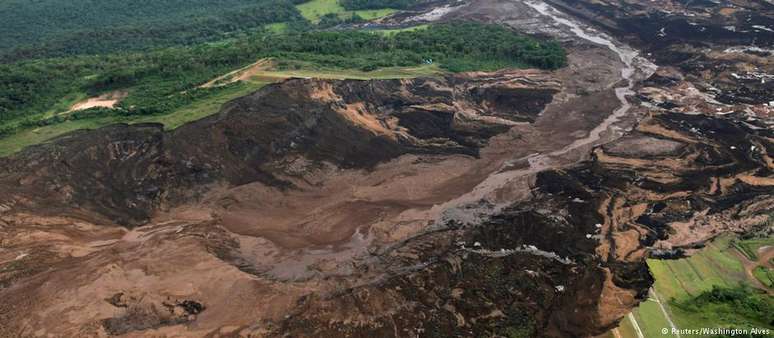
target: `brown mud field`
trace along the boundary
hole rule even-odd
[[[227,103],[219,114],[167,131],[157,124],[121,125],[75,132],[0,161],[0,336],[173,336],[177,337],[296,336],[334,337],[347,336],[503,336],[518,333],[530,336],[592,336],[613,328],[647,293],[652,281],[644,259],[650,255],[679,256],[685,246],[725,231],[744,231],[764,225],[772,206],[773,135],[759,103],[724,103],[703,91],[708,83],[683,65],[658,69],[623,40],[546,5],[519,1],[481,0],[437,11],[439,4],[381,20],[383,25],[463,19],[502,23],[525,33],[555,37],[568,49],[568,66],[557,71],[519,70],[448,75],[432,78],[374,81],[291,79]]]

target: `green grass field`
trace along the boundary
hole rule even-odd
[[[414,31],[426,29],[430,26],[427,24],[423,24],[421,25],[413,26],[404,28],[396,29],[384,29],[374,30],[374,32],[385,35],[389,36],[402,32]]]
[[[371,20],[389,15],[397,11],[393,9],[364,10],[352,11],[348,11],[339,4],[338,0],[313,0],[311,1],[295,6],[304,18],[313,23],[319,22],[321,17],[331,13],[336,14],[341,18],[350,17],[354,13],[366,20]]]
[[[753,271],[753,275],[764,285],[768,286],[770,288],[774,288],[774,270],[767,268],[763,266],[757,266]]]
[[[705,249],[701,250],[689,258],[676,260],[648,260],[648,264],[656,280],[656,287],[665,300],[685,298],[687,296],[695,296],[704,291],[710,290],[714,284],[731,287],[736,286],[740,282],[744,282],[747,278],[742,264],[734,253],[734,249],[731,245],[732,236],[722,236],[709,243]]]
[[[774,329],[771,323],[771,312],[768,319],[760,320],[743,315],[743,305],[734,301],[727,301],[729,302],[703,304],[699,306],[694,306],[692,302],[671,304],[670,309],[671,316],[678,328],[689,328],[696,329],[704,327],[722,327],[765,328]],[[773,303],[770,296],[761,295],[768,298],[769,304]],[[698,337],[698,335],[682,335],[686,337]]]
[[[738,250],[743,253],[746,257],[752,261],[758,260],[758,251],[760,247],[766,246],[770,246],[774,245],[774,238],[761,238],[759,239],[752,239],[737,241],[733,243]]]
[[[0,139],[0,156],[6,156],[17,152],[30,145],[39,144],[66,133],[80,129],[92,129],[112,123],[119,122],[113,117],[107,118],[98,118],[83,120],[69,121],[53,125],[31,129],[27,129],[6,137]]]
[[[631,321],[628,316],[623,319],[621,323],[617,329],[619,334],[623,337],[637,337],[635,328],[633,326]],[[616,338],[616,336],[611,332],[609,337]]]
[[[686,307],[695,297],[717,286],[732,288],[742,285],[754,285],[746,273],[738,253],[738,246],[749,246],[754,253],[762,245],[769,245],[773,239],[760,239],[745,241],[735,240],[735,235],[725,235],[717,238],[691,257],[677,260],[648,260],[648,265],[655,279],[654,288],[667,313],[677,328],[683,329],[732,325],[755,325],[766,328],[767,322],[756,322],[736,313],[735,309],[729,304],[718,304],[697,309]],[[645,337],[670,337],[672,333],[663,335],[660,330],[670,327],[665,315],[651,294],[650,299],[643,302],[637,309],[633,310],[633,315]],[[623,338],[638,337],[628,318],[624,318],[618,330]],[[756,275],[758,279],[771,277],[771,272],[763,270]],[[694,337],[691,335],[682,335],[682,337]]]
[[[671,333],[662,335],[662,329],[670,327],[669,323],[663,314],[661,309],[656,301],[651,298],[642,303],[638,308],[633,311],[633,314],[642,332],[645,337],[655,337],[659,336],[664,337],[677,337]]]
[[[269,31],[277,34],[286,32],[288,29],[288,24],[283,22],[284,23],[276,23],[265,25],[264,27]]]
[[[166,129],[174,129],[186,123],[200,119],[216,113],[220,110],[221,106],[230,100],[247,95],[255,91],[268,84],[270,82],[256,81],[246,81],[237,86],[229,89],[205,100],[198,101],[182,107],[169,114],[143,117],[132,119],[128,122],[137,123],[151,122],[164,124]]]

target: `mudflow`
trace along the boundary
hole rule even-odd
[[[272,85],[225,105],[220,113],[169,132],[155,124],[119,125],[73,133],[0,160],[0,336],[180,336],[199,337],[263,336],[370,337],[524,335],[561,337],[597,335],[611,328],[645,297],[652,282],[644,258],[684,256],[718,233],[763,228],[771,210],[774,161],[769,105],[761,97],[723,91],[722,81],[743,81],[714,68],[697,71],[695,61],[708,66],[720,61],[752,71],[735,75],[770,74],[760,50],[741,47],[747,40],[719,40],[710,53],[685,36],[659,44],[641,38],[620,18],[638,4],[556,3],[484,0],[424,6],[381,20],[386,27],[434,21],[473,20],[502,23],[525,33],[558,38],[568,50],[569,66],[556,71],[512,70],[403,80],[345,81],[295,79]],[[653,58],[670,47],[694,55],[684,61]],[[686,19],[699,10],[681,8]]]

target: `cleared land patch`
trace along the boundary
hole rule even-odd
[[[239,81],[245,81],[250,79],[258,72],[264,69],[270,68],[273,62],[269,59],[261,59],[256,62],[247,66],[218,77],[198,87],[203,88],[209,88],[232,83]]]
[[[76,103],[69,109],[68,113],[73,111],[82,110],[99,107],[108,108],[112,108],[116,106],[121,99],[125,98],[129,94],[125,91],[115,91],[103,94],[96,97],[89,98],[85,100]]]

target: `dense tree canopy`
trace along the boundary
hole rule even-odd
[[[0,60],[19,60],[25,58],[114,52],[201,42],[220,38],[226,33],[253,30],[269,23],[284,22],[303,22],[302,18],[291,1],[279,0],[143,0],[139,1],[111,0],[7,0],[0,3]]]
[[[564,51],[558,43],[551,41],[541,41],[520,35],[502,26],[463,22],[454,23],[434,25],[426,29],[401,32],[388,36],[359,31],[308,32],[266,36],[256,45],[258,52],[264,55],[311,61],[319,64],[338,67],[369,69],[394,66],[408,66],[431,62],[436,63],[451,71],[492,70],[510,67],[518,68],[529,67],[556,69],[567,63]]]

